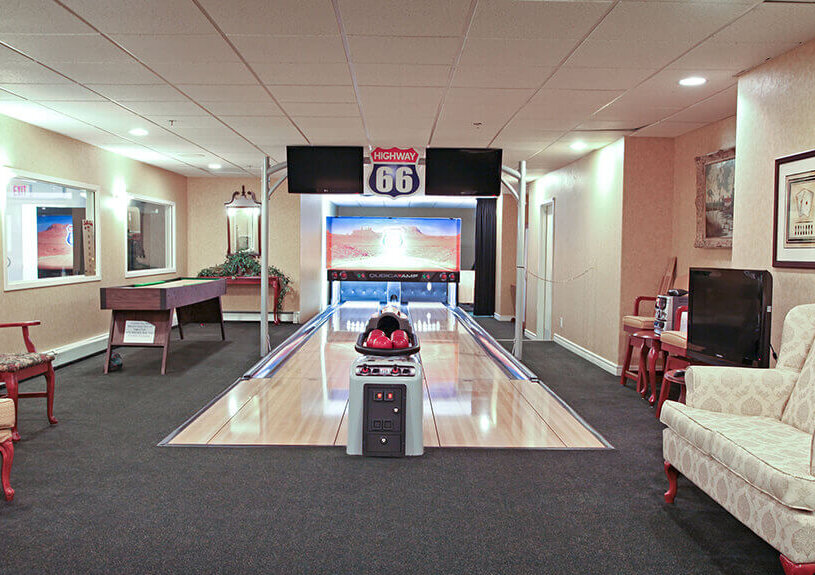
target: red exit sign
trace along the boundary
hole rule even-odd
[[[13,184],[12,187],[12,196],[16,197],[27,196],[31,194],[31,186],[28,184]]]

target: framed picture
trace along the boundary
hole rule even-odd
[[[797,154],[775,159],[775,196],[773,238],[774,236],[773,267],[815,268],[815,188],[815,149]]]
[[[732,248],[735,169],[735,147],[696,158],[697,184],[696,206],[697,218],[697,228],[694,246],[704,248]]]

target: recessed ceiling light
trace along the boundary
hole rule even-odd
[[[129,134],[134,136],[141,137],[148,135],[149,132],[145,129],[141,128],[134,128],[130,130],[129,129]]]
[[[208,163],[208,168],[214,170],[218,170],[222,168],[222,165],[218,163],[210,163],[209,165]]]
[[[705,84],[707,80],[705,78],[697,76],[687,77],[679,80],[679,84],[686,87],[695,86],[699,86]]]
[[[587,148],[587,144],[585,142],[581,141],[576,141],[572,143],[571,142],[570,147],[572,150],[579,151],[583,150]]]

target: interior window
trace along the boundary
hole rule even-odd
[[[138,199],[130,199],[127,211],[127,271],[131,272],[163,270],[174,268],[173,239],[173,205]]]
[[[7,284],[10,285],[72,276],[95,275],[94,252],[94,194],[92,190],[24,177],[14,177],[9,181],[6,191],[4,218],[4,248]]]

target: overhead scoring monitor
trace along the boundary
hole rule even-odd
[[[427,148],[425,170],[425,195],[432,196],[500,196],[502,161],[502,150],[487,148]]]
[[[363,194],[363,148],[359,146],[287,146],[288,193],[307,194]]]

